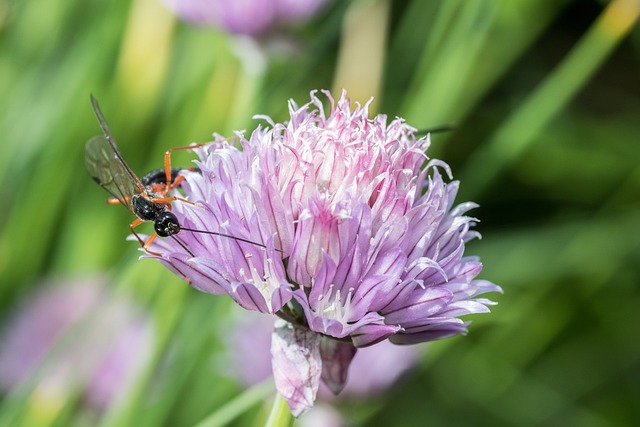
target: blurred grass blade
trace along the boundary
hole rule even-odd
[[[190,289],[185,286],[166,286],[161,288],[159,297],[153,306],[157,327],[157,339],[154,353],[136,382],[127,392],[122,394],[115,403],[111,405],[108,411],[101,420],[100,427],[123,427],[132,424],[132,420],[137,416],[144,413],[142,409],[144,398],[149,389],[149,385],[170,343],[177,324],[184,309],[185,298]]]
[[[265,400],[274,390],[273,380],[270,379],[248,389],[241,394],[230,401],[224,406],[218,409],[212,414],[193,427],[221,427],[227,425],[232,421],[252,407]]]
[[[402,116],[415,126],[422,127],[444,122],[460,122],[464,117],[522,54],[561,10],[567,0],[542,3],[536,0],[521,0],[504,2],[485,1],[471,2],[442,1],[438,2],[413,2],[408,9],[396,37],[392,42],[389,62],[394,66],[394,72],[390,76],[390,84],[398,85],[398,94],[390,94],[392,108],[399,109]],[[408,49],[419,50],[419,60],[415,60],[407,54]],[[410,88],[406,91],[406,81],[411,78]],[[393,107],[397,103],[401,103],[402,107]]]
[[[368,0],[352,2],[345,17],[332,91],[334,97],[339,97],[342,90],[346,89],[351,100],[355,102],[366,103],[373,97],[373,101],[369,109],[372,114],[376,112],[380,102],[381,83],[383,72],[383,66],[386,54],[386,46],[389,21],[390,2],[386,0],[379,0],[373,1]]]
[[[477,1],[473,2],[447,1],[440,4],[433,31],[429,35],[422,57],[422,61],[415,80],[407,94],[403,115],[409,123],[420,126],[427,125],[427,119],[431,124],[452,121],[451,112],[452,105],[471,71],[478,52],[482,46],[498,16],[498,3],[493,1]]]
[[[549,123],[569,102],[586,83],[616,46],[622,41],[636,22],[640,13],[640,2],[636,0],[615,0],[607,6],[599,18],[560,65],[555,69],[513,115],[509,117],[487,144],[479,149],[471,156],[460,180],[465,183],[465,193],[473,197],[487,190],[492,183],[506,167],[518,158]]]

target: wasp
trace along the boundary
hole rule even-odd
[[[184,180],[184,176],[178,174],[185,169],[171,168],[170,153],[176,150],[195,148],[191,146],[168,149],[165,155],[165,168],[152,170],[140,180],[124,160],[110,131],[96,99],[91,95],[91,103],[104,135],[94,137],[87,141],[85,151],[85,165],[93,180],[115,197],[106,202],[114,204],[118,203],[123,205],[137,217],[130,225],[130,230],[147,253],[158,256],[162,255],[151,251],[148,248],[157,236],[171,237],[192,256],[195,256],[182,242],[175,237],[181,230],[210,234],[234,239],[265,248],[262,244],[218,232],[199,230],[182,227],[176,215],[171,212],[171,202],[180,201],[202,207],[183,198],[169,195],[170,191],[178,187]],[[154,222],[154,233],[145,241],[135,232],[135,228],[144,222]]]
[[[184,199],[168,195],[170,191],[178,186],[184,178],[178,175],[180,169],[172,168],[167,172],[163,170],[155,170],[147,173],[141,181],[124,160],[109,129],[96,99],[91,95],[91,102],[95,113],[104,135],[92,137],[86,144],[85,153],[85,165],[93,180],[109,192],[116,199],[109,199],[108,203],[120,203],[130,210],[137,218],[130,224],[131,231],[140,243],[145,251],[157,255],[148,249],[150,245],[157,236],[168,237],[179,233],[181,228],[178,219],[170,210],[170,202]],[[135,227],[146,221],[153,221],[155,231],[145,242],[135,231]],[[160,178],[164,176],[164,183]]]

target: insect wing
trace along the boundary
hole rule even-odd
[[[89,173],[93,179],[115,197],[124,205],[135,214],[132,205],[132,196],[136,194],[142,194],[146,192],[145,188],[124,161],[113,143],[103,136],[97,136],[87,141],[85,152],[85,164]]]

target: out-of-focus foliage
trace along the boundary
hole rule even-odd
[[[486,265],[482,276],[504,287],[492,315],[477,317],[469,335],[431,344],[422,365],[391,393],[365,402],[342,402],[350,425],[531,425],[630,426],[640,424],[640,187],[640,33],[634,25],[639,1],[440,0],[336,2],[307,24],[288,33],[287,49],[250,54],[256,47],[212,30],[179,22],[156,0],[108,1],[53,0],[45,2],[0,0],[0,306],[3,322],[16,303],[36,291],[42,279],[111,272],[113,287],[134,297],[152,313],[156,327],[155,355],[139,378],[104,414],[86,413],[75,389],[54,405],[34,400],[34,386],[8,392],[0,403],[0,425],[65,425],[166,426],[195,424],[233,400],[242,390],[212,361],[221,348],[228,301],[193,291],[152,261],[137,261],[137,243],[124,241],[132,217],[125,209],[104,204],[107,195],[89,179],[83,165],[84,142],[100,131],[88,101],[90,92],[98,99],[125,158],[138,174],[161,166],[165,149],[209,140],[213,132],[231,136],[231,130],[255,128],[254,113],[283,119],[288,98],[306,102],[310,89],[346,87],[359,102],[376,95],[376,111],[405,118],[418,129],[453,123],[455,131],[432,136],[432,156],[446,160],[462,183],[459,201],[476,200],[484,240],[471,243],[467,252],[479,254]],[[265,416],[258,402],[265,391],[242,396],[216,420],[232,419],[234,425],[251,425]],[[186,166],[193,156],[179,152],[172,161]]]

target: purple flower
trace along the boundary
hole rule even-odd
[[[466,203],[453,207],[459,182],[445,182],[439,169],[451,176],[448,166],[439,160],[427,160],[428,138],[416,139],[415,130],[398,118],[389,123],[385,115],[368,118],[368,105],[352,107],[345,92],[336,103],[326,91],[331,104],[328,114],[314,92],[310,103],[299,108],[292,100],[289,105],[291,119],[283,125],[266,118],[271,127],[255,129],[248,140],[238,133],[241,149],[223,140],[198,150],[200,173],[186,173],[185,195],[202,207],[176,203],[174,209],[185,227],[227,234],[239,239],[183,231],[178,237],[190,253],[172,240],[158,241],[151,250],[163,254],[160,261],[199,290],[219,295],[227,294],[245,309],[274,314],[285,320],[276,327],[272,341],[272,360],[276,386],[297,416],[313,404],[320,378],[336,393],[344,387],[349,365],[357,349],[388,339],[397,344],[413,344],[465,333],[469,324],[458,317],[468,314],[487,312],[492,302],[477,295],[502,289],[485,280],[474,280],[483,267],[476,257],[464,257],[465,243],[479,234],[471,229],[476,220],[464,214],[476,204]]]
[[[257,36],[267,32],[278,24],[305,20],[314,15],[328,0],[165,0],[168,6],[182,19],[198,24],[203,24],[221,28],[231,33],[253,36]]]
[[[92,279],[61,286],[57,284],[39,292],[16,311],[3,334],[0,352],[0,389],[8,390],[19,385],[24,381],[37,376],[37,385],[34,391],[34,397],[50,406],[61,404],[68,395],[84,389],[85,401],[94,409],[104,409],[123,389],[139,370],[151,354],[153,334],[149,319],[129,301],[112,295],[101,280]]]

